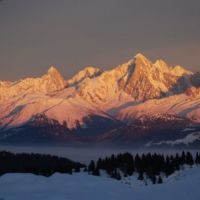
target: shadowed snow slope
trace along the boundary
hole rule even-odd
[[[65,199],[74,200],[103,200],[101,199],[110,200],[120,200],[124,199],[129,200],[135,199],[136,200],[147,200],[151,199],[158,200],[162,199],[163,200],[200,200],[200,192],[199,188],[200,178],[199,168],[191,168],[193,169],[188,169],[178,172],[166,179],[164,183],[159,185],[150,185],[146,186],[141,184],[136,180],[127,185],[122,182],[124,181],[117,181],[109,178],[90,176],[84,173],[80,173],[71,175],[59,174],[58,173],[48,178],[29,174],[7,174],[0,177],[0,197],[6,200],[20,200],[18,199],[41,200],[47,199],[50,200],[67,200]]]

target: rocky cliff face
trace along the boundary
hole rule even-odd
[[[39,78],[28,78],[24,79],[14,82],[4,82],[0,84],[0,100],[4,100],[10,98],[22,95],[23,94],[33,93],[34,92],[49,93],[61,90],[65,88],[65,81],[61,75],[55,67],[50,67],[47,73],[48,74],[46,74]]]
[[[183,68],[178,66],[173,68],[169,66],[163,61],[159,60],[153,63],[143,56],[144,55],[139,54],[134,58],[134,62],[132,68],[129,73],[128,77],[122,79],[120,83],[121,89],[132,96],[136,100],[140,100],[144,101],[149,99],[158,98],[181,92],[183,92],[186,87],[190,85],[190,83],[187,79],[193,72],[188,71]],[[181,77],[183,80],[185,76],[185,83],[180,82]]]
[[[159,123],[158,128],[162,124],[174,125],[173,121],[175,122],[179,119],[183,119],[180,124],[200,123],[200,77],[199,73],[193,73],[180,66],[171,67],[162,60],[158,60],[154,63],[141,54],[137,54],[136,56],[127,62],[107,71],[102,71],[98,68],[92,67],[87,67],[76,74],[69,80],[65,80],[55,67],[51,67],[46,74],[38,78],[27,78],[15,82],[5,81],[0,81],[0,128],[3,130],[23,126],[30,122],[36,116],[44,116],[50,121],[54,121],[62,127],[66,127],[67,130],[89,130],[88,126],[92,127],[92,132],[95,132],[95,128],[109,131],[108,128],[120,127],[122,123],[130,125],[136,122],[140,126],[139,131],[143,125],[142,120],[156,128],[156,116],[159,116]],[[168,119],[170,115],[170,123],[165,123]]]
[[[106,71],[101,74],[93,79],[89,78],[85,80],[79,85],[78,89],[79,95],[88,101],[95,103],[108,101],[114,97],[115,99],[119,94],[125,93],[133,97],[134,100],[139,100],[144,101],[149,99],[158,98],[181,93],[192,85],[190,78],[193,73],[179,66],[172,67],[168,65],[162,60],[158,60],[154,63],[153,63],[141,54],[137,54],[133,59],[128,62],[117,67],[109,71]]]
[[[73,86],[75,86],[86,79],[89,78],[89,79],[94,78],[101,74],[101,70],[98,68],[91,66],[89,66],[80,71],[76,74],[70,79],[66,81],[68,87]]]
[[[76,87],[76,93],[84,99],[93,103],[97,103],[101,102],[104,103],[114,98],[120,94],[125,93],[131,96],[136,100],[140,100],[144,101],[149,99],[167,96],[175,94],[181,93],[192,85],[196,86],[200,85],[199,76],[179,66],[172,67],[168,65],[162,60],[158,60],[154,63],[153,63],[141,54],[137,54],[133,59],[111,70],[102,72],[99,68],[91,67],[87,67],[79,72],[70,79],[66,81],[64,79],[55,67],[50,67],[47,73],[39,78],[28,78],[15,82],[0,82],[0,99],[3,99],[16,96],[24,93],[37,92],[41,92],[46,94],[62,90],[65,88]]]

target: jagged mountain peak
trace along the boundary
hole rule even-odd
[[[52,92],[60,90],[65,88],[65,81],[61,74],[60,73],[56,68],[57,67],[51,66],[48,70],[47,74],[46,74],[40,78],[43,80],[41,82],[39,78],[38,80],[39,86],[39,92],[41,87],[43,91],[47,93],[50,92]]]
[[[64,82],[64,79],[61,74],[55,66],[50,66],[50,67],[47,72],[47,74],[46,74],[42,77],[46,77],[44,76],[47,75],[52,78],[54,78],[60,80],[62,79]]]
[[[172,69],[173,73],[177,76],[190,75],[191,75],[194,73],[190,71],[179,65],[178,65],[172,68],[174,69]]]
[[[59,72],[56,67],[52,65],[53,66],[50,66],[47,73],[50,74],[59,73]]]
[[[33,92],[38,92],[46,94],[61,90],[65,88],[65,81],[61,74],[59,72],[55,67],[50,67],[47,73],[48,74],[46,74],[39,78],[27,78],[11,83],[6,83],[4,82],[0,84],[0,100],[4,100],[10,98],[26,94],[35,93]]]
[[[121,95],[124,92],[130,96],[134,99],[143,101],[154,98],[159,98],[170,95],[174,94],[178,94],[185,91],[186,88],[191,85],[189,78],[192,73],[180,66],[173,67],[169,65],[164,61],[160,59],[154,63],[139,52],[135,57],[127,62],[116,67],[111,70],[105,71],[93,79],[88,79],[82,82],[81,83],[78,88],[78,91],[82,98],[88,101],[92,101],[93,103],[102,102],[104,103],[114,98],[119,98],[115,96]]]
[[[154,64],[156,67],[163,68],[164,69],[169,68],[169,66],[164,60],[160,59],[156,60]]]
[[[100,69],[98,67],[90,66],[91,65],[87,66],[81,71],[85,71],[89,73],[92,73],[100,71]]]
[[[138,53],[133,57],[136,59],[146,60],[147,58],[144,54],[140,53]]]
[[[102,72],[100,69],[100,68],[92,66],[86,66],[86,67],[79,71],[75,76],[79,77],[78,76],[80,77],[78,78],[84,78],[88,77],[90,78],[94,77],[98,75]]]
[[[88,66],[78,72],[70,79],[66,81],[64,79],[56,67],[52,66],[49,68],[47,73],[40,78],[29,78],[21,80],[12,84],[1,83],[1,91],[0,98],[2,99],[29,92],[41,92],[46,94],[62,90],[69,87],[74,89],[74,94],[72,95],[78,94],[83,98],[94,103],[99,102],[107,102],[111,99],[118,98],[116,96],[122,93],[125,93],[137,100],[145,100],[160,97],[164,94],[166,96],[170,94],[179,93],[184,91],[186,88],[181,86],[190,86],[190,78],[191,72],[179,66],[172,67],[162,60],[158,60],[154,63],[139,52],[133,59],[110,70],[102,72],[98,67]],[[181,79],[184,75],[189,75],[185,78]],[[196,83],[197,78],[191,80]],[[70,90],[66,91],[69,93]]]
[[[110,119],[116,119],[125,122],[128,120],[143,119],[143,116],[147,116],[147,120],[157,115],[161,116],[157,122],[162,118],[164,120],[168,118],[165,114],[176,115],[189,118],[199,122],[200,110],[199,104],[200,90],[200,73],[194,74],[180,66],[172,67],[162,60],[158,60],[154,63],[142,54],[139,54],[123,64],[117,66],[110,70],[102,71],[98,68],[92,66],[88,66],[78,72],[70,79],[66,82],[56,67],[51,66],[46,74],[38,78],[28,78],[10,83],[0,81],[0,127],[6,128],[26,125],[35,116],[44,115],[54,123],[50,125],[59,125],[76,130],[84,129],[87,131],[91,123],[94,123],[94,115],[96,120],[95,125],[98,129],[106,123],[111,123]]]
[[[169,65],[168,63],[161,59],[157,59],[154,63],[149,59],[142,54],[140,53],[138,53],[134,58],[134,62],[136,70],[140,70],[138,71],[141,72],[141,70],[146,73],[150,74],[151,73],[155,73],[155,71],[159,71],[162,73],[169,73],[174,75],[175,76],[192,75],[193,73],[185,68],[179,65],[173,66]]]
[[[54,79],[54,82],[56,80],[60,81],[64,81],[64,79],[60,72],[58,70],[55,66],[50,66],[50,67],[47,72],[48,73],[41,77],[44,78],[48,76],[50,80],[51,79]]]
[[[158,70],[162,72],[163,73],[172,73],[176,76],[181,76],[185,74],[191,75],[192,73],[192,72],[179,65],[174,66],[174,67],[168,64],[168,63],[161,59],[157,59],[154,63],[149,59],[142,54],[140,53],[138,53],[134,58],[135,67],[143,70],[146,69],[148,70],[148,73],[154,73],[154,70],[158,71]]]
[[[151,61],[141,53],[139,53],[135,55],[134,60],[134,61],[136,65],[142,65],[143,67],[148,66],[151,64]]]
[[[134,61],[133,66],[126,77],[123,77],[120,81],[120,86],[124,91],[130,95],[136,100],[141,100],[143,101],[149,99],[156,98],[169,95],[173,93],[174,94],[182,92],[191,84],[185,76],[187,75],[189,77],[193,73],[180,66],[171,67],[164,61],[160,59],[154,63],[144,56],[143,54],[139,53],[134,57]]]
[[[101,74],[102,73],[100,69],[98,67],[90,66],[86,66],[85,68],[81,70],[77,73],[70,79],[65,82],[67,82],[67,86],[73,86],[81,82],[87,78],[93,78]]]

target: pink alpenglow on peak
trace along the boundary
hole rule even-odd
[[[43,81],[43,85],[40,86],[44,89],[44,92],[49,93],[49,92],[53,92],[61,90],[65,88],[65,81],[64,79],[57,69],[53,66],[52,65],[49,69],[47,74],[43,76],[42,77]]]
[[[143,115],[154,114],[171,114],[187,118],[191,120],[200,121],[200,108],[199,103],[200,93],[198,88],[200,85],[200,76],[193,73],[179,66],[174,67],[170,66],[164,61],[159,59],[154,63],[149,60],[142,54],[137,54],[134,58],[110,70],[102,71],[98,68],[90,66],[85,68],[77,73],[70,80],[65,80],[55,67],[50,67],[47,73],[41,77],[37,78],[28,78],[15,82],[0,82],[0,124],[8,127],[15,126],[26,123],[34,116],[38,114],[45,114],[50,118],[57,121],[62,124],[65,120],[69,128],[74,128],[77,124],[84,126],[84,119],[91,115],[100,116],[109,119],[111,118],[123,121],[129,119],[134,119]]]
[[[91,66],[88,66],[86,67],[82,70],[75,74],[71,79],[67,80],[67,85],[69,86],[73,86],[77,84],[78,84],[84,80],[88,78],[91,79],[89,78],[93,78],[101,74],[101,70],[99,68]]]
[[[55,67],[50,67],[47,73],[48,74],[46,74],[39,78],[27,78],[14,82],[1,84],[0,87],[0,100],[2,100],[18,96],[26,94],[29,94],[34,92],[49,93],[61,90],[65,88],[65,81],[64,79]]]

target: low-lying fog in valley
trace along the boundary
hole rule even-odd
[[[96,160],[101,157],[102,158],[107,157],[105,156],[110,156],[113,154],[128,152],[134,155],[135,154],[150,153],[148,152],[154,153],[158,153],[166,155],[167,154],[173,154],[180,153],[183,151],[187,152],[188,151],[189,151],[194,154],[200,150],[196,149],[174,149],[154,149],[142,148],[134,149],[121,147],[115,148],[101,147],[67,147],[47,146],[42,146],[44,147],[38,146],[0,146],[0,151],[9,151],[15,153],[38,153],[55,155],[68,158],[74,161],[77,161],[82,163],[87,164],[92,160]]]

